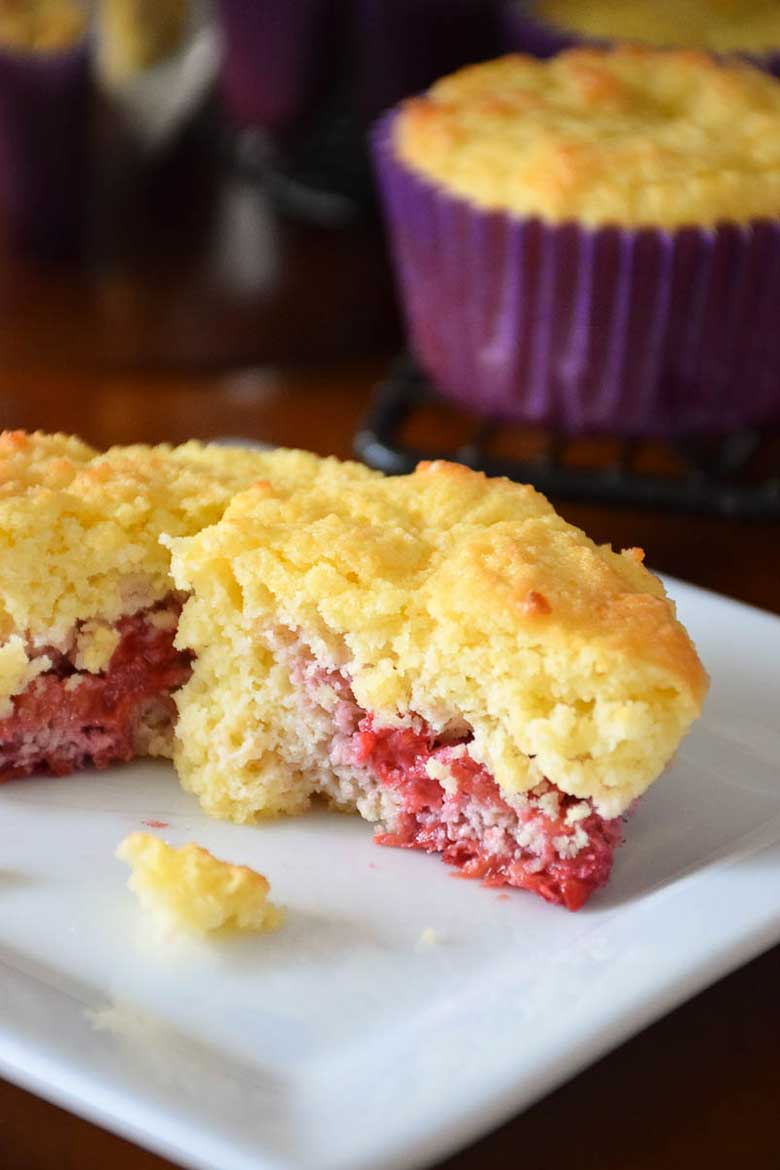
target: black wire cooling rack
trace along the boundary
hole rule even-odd
[[[513,424],[493,423],[462,415],[448,404],[442,412],[442,403],[412,359],[406,356],[397,360],[387,377],[375,390],[371,405],[354,438],[355,454],[370,466],[389,474],[409,473],[420,460],[450,459],[484,472],[532,484],[545,494],[562,499],[722,516],[737,519],[767,520],[780,518],[780,431],[767,433],[747,429],[719,437],[681,439],[669,442],[568,436],[552,431],[531,430]],[[458,428],[442,426],[442,434],[458,429],[458,437],[437,447],[414,444],[414,425],[438,408],[440,419],[458,414]]]

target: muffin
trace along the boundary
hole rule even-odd
[[[120,82],[168,58],[180,48],[187,30],[189,15],[188,0],[101,0],[99,11],[101,35],[100,44],[100,64],[103,75],[112,82]]]
[[[724,55],[740,54],[775,72],[780,68],[780,8],[774,0],[634,0],[630,3],[617,4],[604,0],[534,0],[525,3],[509,0],[504,7],[504,25],[509,47],[546,57],[583,41],[605,45],[620,41],[659,47],[694,48]]]
[[[85,224],[84,215],[88,186],[87,137],[90,87],[86,21],[83,8],[73,0],[0,0],[0,221],[0,228],[14,246],[26,251],[63,255],[79,249]]]
[[[780,281],[780,81],[745,64],[722,65],[703,53],[622,47],[612,50],[573,50],[546,61],[518,54],[459,71],[383,117],[374,133],[375,158],[412,346],[440,393],[492,418],[555,426],[568,431],[606,431],[633,435],[693,433],[780,420],[780,333],[775,326]]]
[[[411,476],[354,478],[347,465],[334,463],[291,495],[262,483],[237,496],[220,522],[193,537],[171,540],[173,581],[187,595],[176,645],[194,656],[192,678],[177,694],[176,766],[184,787],[198,795],[207,813],[241,822],[303,811],[317,797],[343,810],[355,810],[375,825],[377,843],[438,854],[465,876],[530,891],[574,911],[608,879],[625,814],[665,767],[700,709],[708,681],[695,651],[659,581],[644,568],[641,549],[612,552],[564,521],[534,488],[487,477],[457,464],[421,464]]]

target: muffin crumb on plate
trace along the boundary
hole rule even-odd
[[[176,848],[146,833],[133,832],[122,841],[116,851],[117,858],[128,863],[133,869],[127,885],[138,897],[143,909],[156,915],[164,925],[199,934],[225,929],[249,932],[269,932],[278,929],[284,920],[284,910],[268,901],[270,886],[266,878],[247,866],[235,865],[216,858],[207,850],[193,843]]]

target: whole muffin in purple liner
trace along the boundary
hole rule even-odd
[[[758,25],[750,20],[757,15],[749,3],[724,4],[707,0],[680,0],[659,4],[652,0],[644,0],[644,7],[614,4],[614,0],[596,0],[599,20],[594,29],[582,15],[583,6],[575,7],[575,0],[571,0],[572,18],[569,23],[544,5],[543,0],[502,0],[500,20],[503,50],[527,53],[545,59],[567,49],[581,46],[607,48],[626,41],[667,48],[695,47],[723,57],[735,55],[774,74],[780,74],[780,9],[773,13],[763,4]],[[686,16],[695,16],[695,23],[686,25]],[[768,18],[777,28],[766,27]],[[626,25],[626,12],[630,9],[629,21]]]
[[[720,433],[745,425],[769,425],[780,421],[780,83],[746,66],[723,67],[703,56],[626,49],[610,53],[581,51],[549,63],[512,58],[463,71],[382,119],[374,130],[374,156],[410,339],[417,358],[441,394],[482,415],[578,432],[606,432],[640,436]],[[748,170],[734,183],[724,163],[735,161],[725,145],[723,174],[713,176],[711,189],[696,176],[696,128],[681,120],[678,171],[656,193],[650,180],[655,149],[667,168],[672,157],[659,119],[658,140],[637,141],[641,120],[615,74],[616,60],[626,76],[650,75],[661,89],[676,77],[676,59],[706,107],[714,87],[719,99],[708,120],[680,79],[681,102],[714,139],[721,118],[750,120],[740,102],[766,100],[771,110],[758,113],[762,134],[777,122],[778,153],[761,182]],[[555,117],[545,125],[545,104],[555,107],[571,71],[578,81],[577,100],[601,108],[613,101],[615,123],[637,154],[604,155],[603,121],[579,141],[556,137]],[[525,175],[517,154],[501,154],[495,132],[480,133],[479,118],[507,119],[517,136],[521,106],[531,127]],[[401,120],[411,111],[431,123],[419,144],[432,169],[410,164],[399,148]],[[461,90],[468,118],[458,125],[429,107],[438,90],[451,110]],[[508,76],[517,69],[536,73],[529,90]],[[555,95],[544,94],[550,68],[560,75]],[[454,146],[448,180],[435,168]],[[478,72],[494,70],[495,85],[480,86]],[[656,203],[657,224],[643,219]],[[604,173],[588,173],[601,158]],[[696,219],[684,214],[689,207],[700,209]],[[624,169],[632,156],[637,173]],[[746,214],[721,213],[742,206]]]
[[[88,143],[91,93],[88,44],[85,35],[72,46],[58,50],[28,51],[5,47],[0,49],[0,213],[3,233],[16,247],[53,256],[66,255],[79,249],[83,240],[89,181]]]

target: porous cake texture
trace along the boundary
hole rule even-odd
[[[185,787],[197,794],[208,813],[241,821],[303,810],[316,795],[377,822],[378,841],[438,852],[468,875],[524,887],[576,909],[608,876],[622,816],[664,768],[701,707],[707,678],[660,582],[644,568],[640,549],[617,554],[566,523],[535,490],[444,463],[423,464],[412,476],[356,480],[334,462],[292,494],[269,483],[255,485],[234,500],[219,523],[189,538],[172,538],[174,586],[189,598],[183,609],[176,646],[194,657],[192,677],[177,694],[176,764]]]

